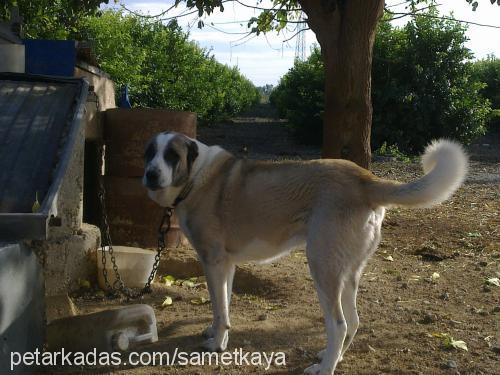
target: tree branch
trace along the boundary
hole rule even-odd
[[[242,6],[254,9],[267,11],[276,10],[276,8],[275,7],[269,8],[261,7],[250,5],[244,3],[239,0],[233,0]],[[299,8],[290,8],[292,9],[287,9],[287,11],[300,11],[303,9]],[[283,8],[283,3],[281,7],[280,9]]]
[[[426,9],[425,7],[414,12],[403,13],[401,12],[393,12],[387,9],[384,10],[392,15],[397,15],[398,17],[391,18],[391,21],[408,16],[416,16],[429,18],[436,19],[446,20],[478,26],[491,28],[500,29],[500,26],[496,25],[484,24],[471,21],[457,19],[452,17],[441,16],[437,16],[429,14],[425,14],[417,13],[419,11]]]
[[[282,43],[285,43],[289,41],[294,38],[301,33],[306,31],[311,29],[309,28],[303,28],[305,29],[301,29],[294,34],[290,37],[282,41]]]

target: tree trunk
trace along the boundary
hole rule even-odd
[[[315,33],[321,48],[325,70],[325,109],[323,123],[323,148],[322,157],[327,158],[347,158],[365,168],[369,168],[371,159],[370,140],[372,117],[371,94],[371,76],[372,54],[377,23],[383,12],[384,0],[299,0],[300,5],[308,17],[308,24]]]

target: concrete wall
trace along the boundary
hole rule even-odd
[[[94,99],[94,105],[87,112],[87,116],[86,120],[87,124],[85,139],[102,140],[102,126],[99,117],[100,112],[116,107],[115,100],[115,86],[109,75],[96,67],[90,65],[80,61],[75,68],[75,77],[83,77],[88,81],[96,96]]]
[[[47,296],[61,295],[78,288],[78,279],[96,280],[96,263],[91,261],[95,256],[96,250],[100,244],[100,232],[97,227],[83,223],[83,215],[84,157],[85,141],[84,137],[85,129],[84,123],[78,135],[69,164],[60,189],[57,201],[57,208],[58,216],[61,220],[61,226],[49,226],[48,239],[44,241],[32,241],[30,245],[43,261],[46,291]]]
[[[101,216],[100,204],[98,200],[99,180],[104,168],[103,155],[103,136],[104,114],[107,109],[115,108],[115,86],[109,75],[98,68],[81,61],[80,60],[75,68],[75,76],[86,78],[93,90],[89,95],[86,108],[85,152],[84,179],[84,194],[83,213],[84,221],[96,225],[100,225],[101,221]]]
[[[46,291],[46,297],[54,297],[61,296],[79,287],[79,279],[87,280],[91,282],[96,281],[97,274],[96,259],[96,251],[100,245],[100,232],[98,227],[91,223],[98,224],[99,214],[94,211],[94,220],[89,224],[84,224],[84,195],[86,205],[91,207],[93,211],[98,210],[97,193],[98,177],[102,168],[102,126],[100,111],[115,107],[115,98],[114,85],[108,75],[96,68],[80,62],[75,69],[75,76],[85,78],[93,90],[89,95],[87,101],[84,122],[75,145],[66,175],[63,181],[58,199],[58,215],[61,219],[61,227],[50,227],[48,241],[33,241],[32,246],[43,260]],[[63,305],[60,310],[65,310]]]
[[[12,26],[10,22],[6,23],[7,22],[0,22],[0,44],[9,44],[13,43],[20,44],[22,43],[22,40],[16,35],[11,30]]]

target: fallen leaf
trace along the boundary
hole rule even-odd
[[[467,235],[469,237],[482,237],[481,233],[477,232],[468,232]]]
[[[390,255],[386,257],[385,256],[384,260],[392,262],[394,261],[393,257]]]
[[[452,337],[449,343],[449,344],[449,345],[454,348],[462,349],[463,350],[468,351],[468,350],[467,346],[465,342],[461,340],[454,340]]]
[[[161,306],[164,307],[169,306],[173,304],[173,301],[171,297],[170,296],[166,296],[166,297]]]
[[[456,340],[450,335],[446,333],[432,333],[432,336],[438,338],[442,339],[444,345],[446,348],[463,349],[461,350],[469,351],[465,342],[461,340]]]
[[[175,277],[171,275],[168,275],[163,277],[163,280],[166,285],[167,286],[171,286],[173,285],[175,281]]]
[[[431,281],[434,282],[438,282],[436,281],[440,278],[440,274],[436,272],[434,272],[431,276]]]
[[[495,286],[499,286],[500,288],[500,279],[497,277],[492,277],[494,278],[489,278],[486,280],[486,284]]]
[[[193,288],[195,285],[193,281],[189,280],[185,280],[182,282],[182,286],[184,286],[189,288]]]
[[[196,305],[202,305],[210,302],[210,300],[203,297],[198,297],[190,300],[190,303]]]
[[[78,279],[79,285],[81,288],[86,289],[90,289],[91,285],[89,281],[84,279]]]

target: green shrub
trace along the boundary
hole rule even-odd
[[[393,27],[386,18],[380,22],[374,49],[372,84],[373,118],[372,133],[372,149],[379,149],[383,144],[394,145],[404,153],[419,153],[431,139],[443,137],[455,138],[466,144],[485,132],[485,122],[491,110],[488,101],[478,94],[485,86],[473,73],[471,60],[472,54],[464,45],[466,40],[465,28],[455,22],[425,17],[416,17],[403,28]],[[323,109],[324,76],[320,51],[316,48],[307,62],[296,62],[294,67],[284,76],[271,96],[272,101],[289,120],[303,142],[321,143],[321,116]],[[430,10],[432,15],[436,14],[434,10]]]
[[[492,110],[488,119],[488,129],[494,132],[499,133],[500,133],[500,109],[494,109],[496,110]]]
[[[387,142],[384,142],[374,153],[375,155],[380,156],[391,157],[399,161],[409,162],[411,159],[409,156],[405,154],[400,151],[397,145],[387,145]]]
[[[305,143],[318,143],[321,141],[322,125],[322,115],[324,107],[324,72],[323,65],[319,51],[316,48],[306,62],[296,61],[290,71],[281,78],[278,86],[271,92],[270,101],[278,110],[281,116],[288,119],[296,134],[298,139]]]
[[[484,59],[474,62],[473,67],[473,74],[476,79],[484,83],[485,85],[480,91],[481,95],[489,100],[493,109],[494,109],[488,118],[487,126],[491,131],[500,132],[500,60],[493,55],[491,55]]]
[[[193,111],[203,123],[219,120],[237,114],[259,100],[259,94],[255,86],[236,69],[217,62],[208,52],[189,40],[188,34],[184,33],[175,21],[165,25],[160,22],[131,15],[125,15],[120,12],[108,10],[100,16],[87,18],[84,22],[82,37],[91,41],[94,45],[99,65],[109,73],[118,86],[128,84],[131,103],[135,106]]]

